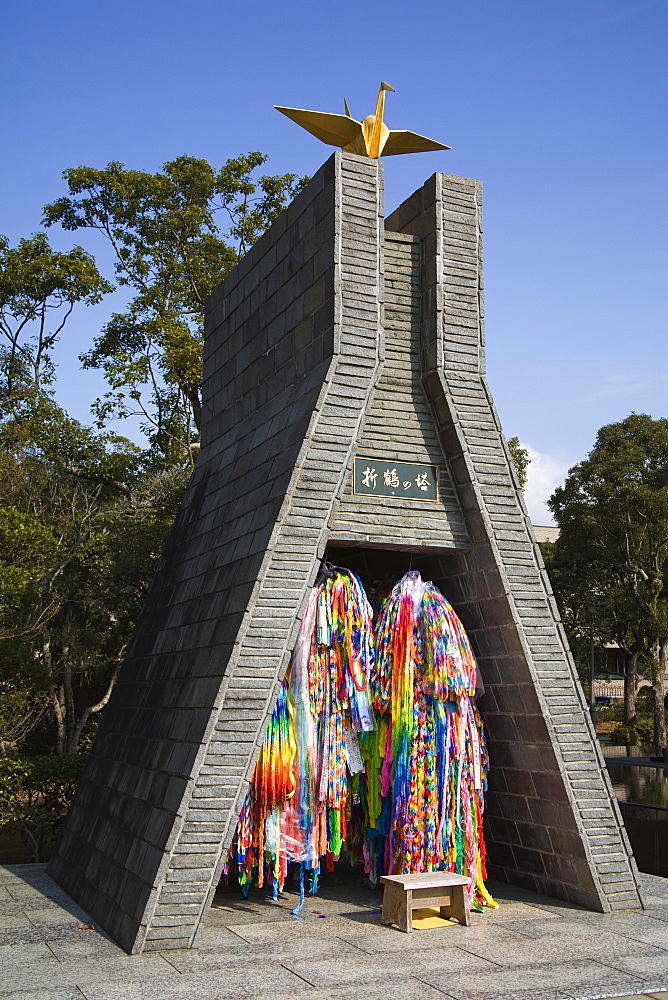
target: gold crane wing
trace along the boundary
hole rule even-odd
[[[361,123],[346,115],[333,114],[275,106],[275,108],[325,143],[337,146],[346,146],[358,137],[361,132]]]
[[[418,152],[450,149],[451,147],[408,130],[391,130],[382,151],[381,156]]]

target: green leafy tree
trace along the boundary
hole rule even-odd
[[[27,239],[21,239],[16,248],[11,248],[6,238],[0,236],[0,369],[2,373],[0,413],[18,418],[52,385],[55,372],[53,354],[55,345],[75,305],[80,302],[90,304],[99,302],[105,293],[111,291],[111,285],[101,277],[91,256],[79,246],[66,253],[54,251],[43,233],[38,233]]]
[[[585,589],[602,608],[608,631],[629,654],[631,666],[644,664],[654,692],[654,740],[657,751],[666,745],[665,696],[665,676],[668,653],[668,420],[633,414],[623,421],[600,428],[594,448],[585,460],[570,470],[564,485],[556,490],[549,502],[561,531],[554,548],[553,577],[562,606],[569,604],[575,619],[580,619]]]
[[[73,796],[85,759],[84,755],[61,756],[39,755],[32,757],[7,757],[0,759],[0,831],[7,833],[17,831],[33,862],[41,862],[45,860]]]
[[[563,543],[544,541],[540,546],[547,572],[560,609],[561,619],[565,629],[581,683],[587,697],[590,695],[589,632],[589,613],[587,605],[592,598],[596,585],[590,574],[591,567],[586,558],[580,558],[580,552]],[[601,629],[597,626],[596,633],[597,641],[601,641]]]
[[[521,490],[525,489],[527,480],[528,468],[530,461],[528,450],[522,446],[518,437],[515,436],[507,440],[508,447]]]
[[[22,586],[5,605],[2,622],[4,639],[0,647],[0,717],[5,697],[5,713],[10,715],[18,694],[30,695],[30,715],[48,697],[57,753],[74,753],[90,719],[104,708],[113,688],[125,647],[140,609],[164,541],[178,507],[187,476],[185,468],[155,470],[146,466],[141,450],[124,439],[95,432],[68,417],[47,399],[24,421],[7,420],[0,428],[0,541],[5,537],[4,561],[0,566],[0,587],[16,579]]]
[[[4,689],[8,686],[0,682],[0,759],[8,756],[11,751],[15,752],[20,745],[40,723],[47,713],[49,708],[48,700],[44,695],[34,694],[23,691]]]
[[[45,673],[33,646],[62,605],[59,584],[70,560],[73,539],[58,522],[59,514],[72,518],[77,505],[73,497],[61,498],[60,510],[50,509],[59,492],[59,474],[77,450],[71,431],[75,426],[53,402],[56,345],[76,304],[95,304],[113,287],[101,277],[91,256],[79,246],[65,253],[52,250],[45,235],[38,233],[12,247],[0,236],[0,757],[14,751],[43,719],[49,704]],[[49,440],[59,471],[53,476],[53,464],[44,463],[44,443]],[[36,446],[36,428],[44,439],[41,447]]]
[[[0,507],[0,637],[15,634],[17,627],[17,617],[23,617],[21,613],[34,596],[34,586],[56,567],[57,542],[51,530],[43,524],[32,512],[9,505]],[[41,611],[37,619],[31,624],[24,621],[20,629],[25,633],[30,632],[45,615]]]
[[[637,621],[630,619],[626,605],[627,590],[625,580],[606,577],[604,568],[594,559],[588,547],[574,543],[575,531],[570,538],[541,544],[541,551],[560,610],[562,619],[581,682],[587,696],[591,695],[590,658],[591,627],[593,627],[596,647],[614,644],[625,653],[624,702],[624,721],[627,727],[636,724],[636,703],[641,669],[646,659],[644,651],[644,634]]]
[[[106,169],[79,167],[64,171],[70,194],[45,207],[46,225],[58,223],[68,230],[85,228],[100,231],[113,249],[117,284],[129,288],[131,297],[126,310],[113,315],[90,351],[82,356],[84,366],[102,370],[111,390],[96,406],[99,421],[139,414],[152,445],[159,450],[165,464],[180,464],[184,457],[193,464],[201,418],[201,374],[204,306],[206,298],[306,182],[292,174],[254,178],[254,172],[268,159],[264,154],[253,152],[228,161],[217,171],[205,160],[183,156],[167,163],[155,174],[126,169],[122,163],[111,162]],[[218,226],[221,216],[227,228]]]

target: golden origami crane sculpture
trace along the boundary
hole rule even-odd
[[[360,122],[352,117],[346,100],[344,99],[345,115],[333,114],[275,106],[282,113],[325,143],[340,147],[346,151],[371,158],[406,153],[451,149],[451,147],[408,130],[389,130],[383,121],[385,92],[395,90],[388,83],[381,82],[375,113],[367,116]]]

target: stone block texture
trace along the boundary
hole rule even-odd
[[[386,232],[384,252],[384,352],[382,366],[355,453],[361,457],[430,464],[439,468],[438,499],[437,503],[352,495],[352,476],[348,478],[343,497],[330,524],[331,536],[339,542],[375,547],[394,546],[412,552],[435,548],[469,546],[469,537],[423,385],[420,361],[422,248],[418,238]]]
[[[437,174],[383,224],[381,164],[351,154],[337,152],[210,297],[206,324],[203,448],[49,870],[54,878],[128,952],[190,947],[212,897],[269,716],[294,643],[306,597],[325,553],[342,553],[366,561],[402,557],[438,582],[463,618],[481,663],[487,689],[484,701],[493,765],[489,831],[491,874],[601,910],[639,905],[633,861],[594,737],[484,376],[481,297],[480,188],[475,181]],[[435,504],[354,497],[351,488],[353,458],[367,454],[438,466],[440,499]]]
[[[421,375],[471,541],[470,548],[433,561],[427,568],[459,612],[479,659],[486,690],[480,706],[487,724],[492,768],[487,817],[491,875],[598,910],[640,907],[635,865],[570,654],[555,603],[485,377],[480,183],[467,179],[437,173],[386,220],[386,229],[416,236],[422,244]]]

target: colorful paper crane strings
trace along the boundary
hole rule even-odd
[[[275,899],[283,887],[291,862],[299,864],[300,910],[304,897],[304,873],[311,872],[311,891],[316,892],[321,858],[330,870],[344,849],[362,860],[372,882],[381,874],[446,870],[470,875],[469,897],[473,907],[495,906],[485,887],[485,849],[482,826],[488,765],[482,721],[474,699],[481,691],[476,661],[460,620],[438,589],[415,573],[406,573],[382,604],[374,627],[372,610],[359,578],[345,570],[330,568],[324,580],[311,591],[286,680],[282,683],[239,818],[230,860],[236,857],[239,881],[246,896],[254,878],[260,887],[270,878]]]

